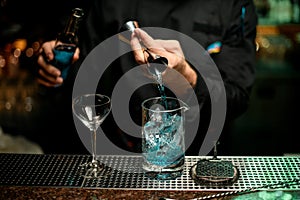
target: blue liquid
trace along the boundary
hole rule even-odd
[[[146,175],[152,178],[165,180],[169,179],[173,179],[181,175],[183,169],[185,153],[184,138],[183,118],[180,114],[172,112],[160,112],[158,109],[158,112],[152,112],[149,121],[145,124],[143,128],[143,133],[144,137],[142,146],[144,160],[143,167],[146,173]],[[169,108],[162,79],[162,74],[159,70],[154,70],[153,76],[156,80],[158,89],[161,97],[162,110],[168,110]]]
[[[161,167],[179,164],[184,158],[184,151],[182,143],[183,141],[183,119],[181,116],[177,115],[170,116],[169,114],[163,112],[162,116],[158,116],[160,120],[151,119],[153,120],[147,122],[144,127],[144,132],[145,138],[143,148],[143,152],[147,152],[144,155],[147,162]]]
[[[162,75],[162,73],[160,72],[158,72],[154,75],[158,85],[157,84],[159,92],[162,99],[163,104],[166,110],[168,109],[168,105],[166,99],[165,88],[163,84]]]
[[[182,131],[182,117],[177,115],[172,116],[168,113],[161,113],[161,120],[156,121],[155,119],[150,121],[145,124],[144,129],[146,137],[148,137],[145,142],[144,148],[143,152],[147,152],[146,159],[149,163],[160,166],[164,166],[175,165],[179,163],[184,157],[184,152],[180,144],[181,138],[176,138],[177,135],[181,136],[182,134],[176,131]],[[165,110],[168,110],[168,104],[166,99],[165,88],[163,84],[161,72],[156,71],[154,77],[157,82],[158,89],[160,93],[163,105]]]
[[[61,72],[61,76],[64,80],[67,77],[68,71],[71,64],[74,53],[76,49],[76,47],[75,46],[63,45],[59,45],[53,50],[54,54],[54,64]]]

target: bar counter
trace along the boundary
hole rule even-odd
[[[234,199],[238,200],[245,199],[300,199],[300,156],[270,157],[224,157],[220,156],[219,159],[231,161],[238,170],[239,174],[238,178],[234,183],[226,185],[203,185],[196,182],[190,177],[190,169],[201,159],[209,159],[209,157],[191,156],[186,156],[185,161],[185,167],[182,176],[172,180],[154,180],[146,177],[142,171],[141,164],[142,158],[138,156],[104,155],[99,156],[100,161],[111,168],[112,170],[110,175],[100,179],[82,177],[78,172],[78,168],[80,164],[91,159],[91,155],[66,155],[26,154],[8,154],[2,153],[0,156],[0,199],[126,199],[200,199]]]

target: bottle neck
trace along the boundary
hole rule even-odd
[[[72,10],[74,11],[73,12],[66,25],[64,30],[60,35],[59,33],[58,40],[59,40],[64,43],[75,44],[77,44],[78,40],[77,35],[79,27],[79,25],[82,19],[83,13],[82,9],[76,8]]]
[[[64,34],[67,35],[76,35],[78,30],[80,20],[81,19],[74,16],[72,16],[69,20],[64,30]]]

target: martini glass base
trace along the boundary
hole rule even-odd
[[[96,161],[85,163],[79,165],[78,170],[79,174],[85,178],[102,178],[108,176],[112,173],[112,168],[108,167],[96,160]]]

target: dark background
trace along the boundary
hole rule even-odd
[[[251,96],[251,101],[248,111],[235,121],[230,130],[230,137],[229,142],[235,155],[273,155],[300,154],[300,147],[297,139],[299,135],[299,119],[298,114],[300,110],[299,102],[300,68],[298,60],[300,51],[299,47],[300,39],[300,30],[298,22],[291,21],[283,24],[259,25],[257,41],[258,45],[256,68],[257,72],[257,78]],[[38,96],[39,88],[34,80],[35,64],[38,47],[44,41],[55,38],[56,34],[61,30],[72,8],[76,6],[81,6],[82,2],[78,0],[60,0],[44,1],[0,0],[0,125],[5,132],[14,135],[23,135],[29,138],[35,137],[36,130],[42,130],[43,126],[42,120],[47,118],[47,105],[52,103]],[[265,17],[265,9],[261,14],[259,9],[258,13],[260,17]],[[20,48],[20,56],[14,56]],[[29,50],[34,53],[28,55]]]

